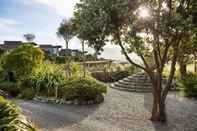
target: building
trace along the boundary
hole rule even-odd
[[[39,45],[39,49],[40,48],[44,51],[51,55],[59,55],[60,49],[63,47],[61,46],[56,46],[44,44],[43,45]]]
[[[56,46],[49,44],[42,44],[37,46],[39,47],[39,48],[43,49],[42,50],[50,55],[63,56],[68,56],[79,57],[83,55],[83,52],[79,50],[66,49],[62,49],[62,46],[58,45],[54,45]],[[24,42],[20,41],[4,41],[4,43],[2,44],[0,44],[0,49],[7,51],[9,51],[18,47],[23,44],[25,44]],[[33,41],[32,44],[36,46],[38,45],[35,43]],[[85,55],[87,52],[88,51],[85,51]]]
[[[74,49],[76,50],[68,49],[62,49],[59,53],[60,56],[75,56],[73,57],[77,56],[75,57],[79,56],[82,56],[83,54],[83,52],[79,50]],[[88,51],[85,51],[85,55],[87,52]]]
[[[0,45],[0,47],[2,50],[9,51],[18,47],[23,44],[25,44],[21,41],[4,41],[4,43]],[[32,42],[31,44],[32,44],[36,46],[37,44]]]
[[[7,51],[14,49],[21,45],[22,45],[22,41],[4,41],[4,44],[0,45],[0,48]]]

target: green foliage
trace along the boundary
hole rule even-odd
[[[68,100],[74,100],[76,99],[80,101],[84,101],[95,100],[98,95],[102,95],[106,93],[107,91],[107,87],[103,84],[99,82],[94,79],[89,77],[85,78],[79,77],[74,77],[68,80],[67,81],[64,88],[64,97]]]
[[[111,73],[111,77],[113,81],[117,81],[122,79],[128,76],[129,76],[129,72],[127,71],[120,71],[122,70],[114,72]]]
[[[184,80],[181,81],[181,85],[180,88],[183,95],[190,97],[197,97],[197,74],[195,74],[189,73],[191,74],[187,74],[187,76],[185,76]]]
[[[21,96],[22,98],[30,100],[34,98],[35,94],[35,90],[31,88],[27,88],[23,90],[22,89]]]
[[[2,90],[6,92],[13,97],[17,97],[19,95],[20,91],[20,90],[17,85],[16,83],[12,82],[5,81],[1,81],[0,84],[0,90]]]
[[[112,82],[120,80],[130,75],[132,75],[140,71],[139,69],[135,67],[128,64],[126,65],[122,64],[124,65],[120,64],[112,64],[112,66],[108,69],[107,67],[106,71],[96,71],[91,73],[92,76],[98,80],[104,82]]]
[[[6,100],[4,100],[1,96],[0,98],[0,130],[3,131],[35,131],[35,130],[29,123],[26,119],[25,116],[23,116],[19,108],[14,104]]]
[[[36,91],[36,93],[41,93],[41,95],[46,95],[51,94],[50,91],[55,92],[55,89],[59,88],[58,89],[63,87],[66,80],[65,72],[64,67],[64,66],[52,64],[43,64],[33,72],[30,79],[31,79],[32,85],[33,87]]]
[[[80,77],[81,76],[82,78],[84,71],[82,65],[76,63],[72,63],[71,66],[71,73],[73,77]],[[89,76],[90,76],[90,74],[86,69],[86,75]]]
[[[60,25],[57,32],[57,36],[64,39],[66,43],[66,47],[68,50],[68,42],[72,39],[74,35],[73,31],[72,22],[69,20],[63,20],[60,24]]]
[[[108,72],[104,72],[100,71],[98,72],[92,72],[91,75],[92,77],[102,82],[113,82],[112,77],[111,79],[111,74]]]
[[[37,48],[30,44],[24,44],[10,52],[11,53],[7,54],[3,60],[3,68],[8,72],[14,72],[19,79],[22,79],[28,77],[29,73],[30,75],[32,71],[42,63],[44,55],[43,51],[41,49]]]

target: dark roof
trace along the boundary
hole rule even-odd
[[[12,49],[16,48],[22,44],[22,42],[20,41],[4,41],[4,44],[0,46],[2,49]]]
[[[56,48],[62,48],[62,46],[58,45],[52,47]]]
[[[4,41],[4,45],[18,45],[22,44],[22,41]]]
[[[40,48],[52,48],[54,46],[50,45],[39,45]]]
[[[39,45],[40,48],[61,48],[63,46],[55,46],[51,45],[47,44],[49,45],[45,44],[47,45]]]
[[[35,46],[38,45],[34,42],[24,42],[21,44],[31,44]]]

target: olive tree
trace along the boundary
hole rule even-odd
[[[168,93],[171,87],[175,71],[177,60],[179,56],[180,52],[180,48],[185,31],[190,32],[192,27],[192,22],[191,17],[185,17],[176,9],[180,6],[182,11],[186,8],[181,0],[112,0],[81,0],[81,2],[77,4],[75,12],[74,22],[78,31],[78,36],[85,41],[94,40],[90,44],[96,45],[101,44],[96,40],[100,40],[106,44],[107,41],[113,44],[119,45],[122,51],[129,63],[145,71],[148,75],[152,83],[153,104],[151,120],[154,121],[166,121],[166,106],[165,101]],[[167,79],[167,82],[164,86],[162,77],[163,71],[167,63],[168,61],[171,66],[169,75]],[[134,61],[130,58],[129,53],[136,53],[140,57],[144,64],[140,64]],[[190,13],[185,13],[188,15]]]

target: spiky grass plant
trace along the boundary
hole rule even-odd
[[[35,130],[27,120],[25,116],[23,115],[22,114],[20,110],[16,105],[11,102],[6,100],[2,97],[0,97],[0,131],[35,131]]]

